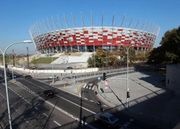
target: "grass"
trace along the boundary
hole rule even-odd
[[[31,63],[34,64],[48,64],[52,62],[58,58],[56,57],[40,57],[40,58],[32,60]]]

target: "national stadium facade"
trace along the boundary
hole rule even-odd
[[[64,16],[64,22],[62,23],[63,20],[59,20],[49,19],[45,21],[34,24],[30,29],[30,34],[33,40],[36,45],[37,50],[43,53],[62,52],[69,51],[92,52],[96,50],[97,48],[101,48],[112,51],[121,47],[132,47],[138,51],[146,51],[151,49],[155,41],[159,31],[159,27],[156,26],[149,23],[145,24],[141,22],[136,22],[136,24],[131,21],[129,22],[124,19],[123,17],[121,21],[118,21],[119,25],[115,24],[115,17],[113,16],[112,20],[111,25],[106,24],[105,26],[103,23],[103,15],[100,21],[101,21],[101,25],[94,24],[93,18],[91,18],[91,25],[85,25],[83,18],[81,27],[77,27],[73,19],[73,24],[69,25],[69,23]],[[117,19],[116,22],[117,23]]]

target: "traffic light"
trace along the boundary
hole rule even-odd
[[[101,87],[100,89],[103,94],[104,92],[104,91]]]
[[[106,73],[103,73],[103,78],[101,79],[106,80],[107,76],[106,77]]]
[[[127,98],[130,98],[130,93],[131,92],[127,91]]]

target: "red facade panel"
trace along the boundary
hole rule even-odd
[[[44,35],[39,35],[35,37],[34,36],[34,40],[37,45],[38,49],[46,48],[50,47],[61,46],[73,46],[77,45],[82,46],[90,46],[94,45],[99,46],[105,45],[106,46],[116,46],[121,45],[128,46],[133,45],[141,47],[150,48],[154,42],[156,38],[157,37],[153,34],[151,34],[144,32],[140,31],[140,32],[133,30],[119,29],[113,30],[113,32],[109,29],[104,28],[103,30],[101,29],[95,29],[94,27],[92,34],[92,29],[91,29],[80,30],[79,28],[79,33],[77,29],[76,28],[76,33],[73,29],[71,30],[64,30],[60,32],[43,34]],[[83,30],[83,34],[82,31],[82,30]],[[127,30],[127,34],[126,32]]]

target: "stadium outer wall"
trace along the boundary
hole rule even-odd
[[[92,52],[96,50],[98,48],[102,48],[107,50],[112,51],[119,48],[120,47],[131,47],[138,51],[146,51],[151,49],[152,48],[157,36],[159,31],[159,30],[158,26],[149,31],[145,29],[132,27],[131,28],[125,27],[105,26],[101,25],[103,26],[80,27],[62,28],[64,29],[50,28],[49,30],[43,31],[41,33],[41,29],[36,29],[39,28],[45,28],[43,27],[38,27],[41,25],[34,25],[30,30],[30,34],[36,46],[37,50],[41,52],[42,53],[52,53],[73,51],[88,52]]]

